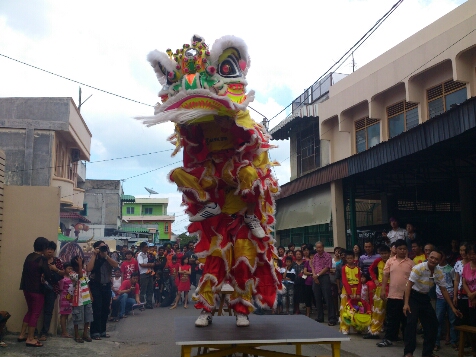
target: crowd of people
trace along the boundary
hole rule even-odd
[[[280,268],[285,288],[278,296],[277,308],[272,313],[299,314],[302,306],[307,316],[311,316],[312,306],[317,309],[317,322],[324,323],[324,303],[327,310],[328,326],[335,326],[338,322],[341,333],[348,334],[354,330],[365,339],[383,339],[377,343],[378,348],[392,346],[395,341],[404,340],[404,357],[411,357],[416,348],[417,334],[423,334],[423,356],[433,356],[441,347],[441,340],[447,346],[457,350],[459,340],[455,325],[476,325],[476,245],[472,243],[459,243],[455,239],[447,246],[436,247],[430,240],[423,241],[422,236],[416,232],[414,224],[407,224],[406,229],[400,228],[397,219],[390,218],[391,229],[376,240],[381,243],[376,248],[372,239],[365,241],[362,249],[356,244],[351,251],[335,246],[333,256],[325,251],[323,243],[317,242],[315,246],[304,244],[298,249],[290,242],[287,252],[283,246],[279,246],[277,264]],[[349,324],[349,306],[356,306],[369,314],[368,324]],[[465,347],[471,347],[476,353],[476,344],[473,338],[465,343]]]
[[[117,251],[111,252],[104,241],[96,241],[93,245],[93,251],[85,262],[80,254],[73,256],[69,262],[63,262],[55,256],[57,244],[39,236],[34,243],[34,252],[29,254],[24,262],[20,286],[27,304],[27,308],[18,342],[25,342],[27,347],[42,347],[44,342],[48,340],[53,311],[58,298],[60,319],[61,337],[72,338],[79,343],[90,342],[110,337],[106,330],[107,322],[117,322],[127,317],[135,308],[143,310],[161,306],[173,309],[177,307],[183,293],[183,307],[188,308],[188,293],[192,284],[196,285],[196,279],[199,271],[193,251],[194,243],[187,245],[180,250],[178,244],[159,247],[143,241],[137,248],[124,246]],[[67,328],[67,323],[69,316],[73,322],[74,336],[70,335]],[[37,327],[38,321],[43,311],[43,326]]]
[[[331,256],[320,241],[313,245],[304,244],[298,249],[291,243],[286,251],[282,245],[277,248],[278,255],[275,262],[282,276],[284,289],[278,293],[273,314],[306,314],[309,318],[314,308],[317,313],[316,321],[323,323],[326,309],[328,326],[338,325],[342,334],[350,334],[353,329],[367,339],[383,339],[377,343],[377,347],[387,347],[403,339],[405,357],[411,357],[416,347],[417,333],[423,334],[423,356],[431,356],[442,347],[441,342],[457,350],[459,340],[455,326],[459,324],[476,326],[476,246],[471,243],[459,243],[454,239],[448,247],[437,247],[416,232],[414,225],[408,224],[405,230],[400,228],[396,219],[391,218],[390,223],[392,228],[388,233],[384,232],[376,248],[373,240],[365,240],[362,249],[356,244],[351,251],[336,246]],[[77,255],[68,262],[63,262],[55,256],[56,244],[40,236],[34,243],[34,251],[26,257],[22,271],[21,285],[28,308],[18,340],[30,347],[41,347],[47,339],[56,300],[59,296],[61,335],[81,343],[110,337],[106,332],[106,322],[118,322],[126,317],[136,308],[142,310],[164,307],[175,309],[182,303],[183,308],[188,308],[189,294],[192,285],[196,286],[200,273],[200,266],[194,253],[194,243],[191,242],[180,249],[178,244],[158,247],[143,241],[137,248],[125,246],[112,253],[103,241],[94,242],[93,251],[87,262]],[[348,307],[357,305],[371,316],[364,329],[348,323]],[[70,315],[74,326],[74,337],[68,333],[66,324]],[[37,322],[42,311],[44,316],[42,326],[37,329]],[[468,340],[466,345],[476,351],[475,340]],[[255,313],[264,313],[258,306]]]

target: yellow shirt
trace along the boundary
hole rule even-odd
[[[425,261],[426,259],[426,258],[425,254],[420,254],[422,255],[419,255],[414,258],[413,259],[414,264],[416,265],[421,263]]]

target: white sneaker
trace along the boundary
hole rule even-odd
[[[212,314],[204,310],[203,309],[201,313],[195,322],[195,326],[200,327],[205,327],[212,323]]]
[[[197,222],[202,221],[206,219],[220,214],[221,210],[219,205],[215,203],[210,203],[206,205],[198,212],[198,213],[193,216],[192,215],[189,219],[190,222]]]
[[[266,236],[265,232],[261,226],[259,221],[256,215],[249,216],[245,214],[244,219],[244,221],[250,229],[253,235],[258,238],[263,238]]]
[[[249,321],[248,316],[243,314],[237,313],[236,318],[236,325],[239,327],[245,327],[249,326],[250,322]]]

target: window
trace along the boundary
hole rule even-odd
[[[389,138],[392,138],[418,125],[419,121],[418,114],[418,104],[404,101],[402,101],[391,106],[387,107],[387,113],[389,132]]]
[[[313,123],[311,126],[297,133],[297,153],[298,177],[317,168],[320,167],[320,140],[319,136],[318,123]]]
[[[357,153],[362,152],[380,143],[380,120],[366,117],[355,121],[356,139],[356,149]]]
[[[88,205],[87,203],[83,203],[83,209],[80,213],[80,215],[85,216],[89,215],[88,214]]]
[[[143,210],[144,213],[142,214],[147,215],[152,215],[153,209],[152,207],[145,207]]]
[[[457,105],[463,102],[467,99],[467,93],[466,84],[461,82],[451,80],[431,88],[427,90],[428,108],[428,114],[430,119],[452,108],[452,106]]]
[[[126,214],[131,215],[135,214],[134,213],[134,207],[127,207],[126,210]]]
[[[164,232],[167,233],[169,232],[169,223],[165,223],[164,226]]]

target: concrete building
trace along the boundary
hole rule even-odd
[[[20,330],[23,316],[26,311],[26,305],[22,292],[18,290],[24,258],[32,251],[34,240],[40,235],[56,242],[58,236],[58,228],[60,221],[60,211],[64,214],[76,214],[83,209],[84,190],[80,186],[85,177],[85,171],[78,171],[80,164],[79,160],[89,160],[90,154],[91,134],[76,106],[71,98],[0,98],[0,237],[1,241],[0,254],[0,300],[4,309],[10,312],[12,316],[8,323],[9,330],[16,332]],[[64,225],[72,223],[72,218],[68,218]],[[56,324],[52,323],[51,331],[56,330]]]
[[[280,209],[290,201],[312,220],[319,214],[322,204],[330,203],[333,241],[334,246],[349,246],[358,241],[358,230],[378,230],[388,226],[389,216],[397,216],[402,224],[414,222],[426,238],[442,245],[448,237],[460,239],[475,239],[476,195],[473,183],[476,176],[474,141],[476,136],[475,108],[476,78],[476,0],[468,1],[332,86],[329,90],[328,99],[318,105],[318,119],[308,118],[308,123],[317,126],[321,144],[324,140],[328,149],[328,164],[293,180],[282,186],[278,202],[277,227],[279,227]],[[329,197],[309,200],[310,196],[324,191]]]
[[[129,235],[134,233],[137,238],[146,238],[149,242],[158,243],[162,241],[170,241],[172,233],[172,224],[175,220],[175,216],[167,215],[168,198],[152,198],[135,198],[133,202],[123,202],[122,209],[122,223],[120,233]]]
[[[85,217],[90,221],[88,232],[82,232],[78,235],[80,239],[88,238],[94,235],[95,239],[105,237],[116,236],[122,220],[122,204],[121,199],[123,195],[122,185],[120,180],[95,180],[87,179],[84,184],[85,196],[83,205],[83,209],[80,214]]]

